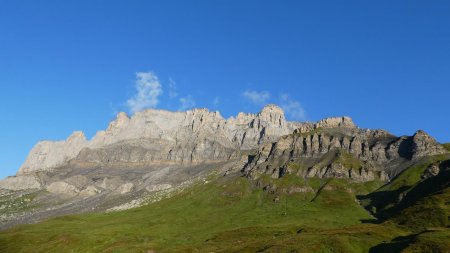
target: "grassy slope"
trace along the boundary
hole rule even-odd
[[[258,182],[259,187],[242,177],[223,177],[212,180],[206,184],[197,184],[172,197],[144,207],[109,214],[95,213],[55,218],[38,224],[22,226],[0,233],[0,252],[152,252],[234,252],[398,252],[422,252],[427,251],[446,252],[450,247],[450,233],[448,227],[442,227],[448,220],[448,202],[450,191],[446,188],[434,194],[419,199],[382,224],[362,223],[374,219],[356,202],[355,195],[364,195],[378,188],[366,201],[383,211],[388,210],[397,202],[399,192],[414,192],[421,175],[429,164],[448,158],[443,156],[427,159],[403,172],[389,184],[379,188],[381,182],[357,183],[342,179],[323,180],[314,178],[305,180],[293,175],[287,175],[279,180],[264,176]],[[265,185],[272,186],[267,192],[260,189]],[[312,189],[312,191],[296,192],[295,189]],[[421,226],[410,226],[415,223]]]
[[[370,205],[378,207],[378,215],[384,218],[389,217],[384,224],[394,224],[404,229],[412,231],[410,235],[397,237],[387,243],[383,243],[373,248],[371,252],[415,252],[450,252],[450,190],[449,186],[450,182],[450,171],[442,172],[435,177],[424,180],[420,178],[426,168],[432,164],[443,162],[444,163],[450,163],[448,154],[441,156],[436,156],[427,158],[403,172],[389,184],[381,188],[377,191],[368,195]],[[398,202],[400,194],[403,194],[402,202]]]
[[[37,207],[37,205],[33,204],[33,199],[39,194],[36,192],[32,193],[24,193],[19,196],[12,193],[8,193],[0,196],[0,222],[4,218],[21,212],[25,212]]]
[[[406,233],[394,227],[371,224],[361,224],[361,220],[373,218],[356,202],[353,192],[367,191],[375,186],[353,184],[348,188],[343,180],[330,180],[317,197],[312,193],[281,194],[281,190],[274,195],[252,187],[246,178],[221,178],[214,182],[196,185],[180,194],[168,199],[143,207],[115,213],[103,214],[88,214],[62,217],[53,219],[34,225],[28,225],[15,228],[0,234],[0,252],[145,252],[150,249],[160,252],[227,252],[231,251],[252,252],[264,249],[268,252],[299,250],[303,252],[329,252],[333,251],[352,252],[363,252],[380,243]],[[280,189],[292,185],[302,185],[309,183],[292,177],[288,177],[278,182]],[[323,186],[325,182],[309,182],[314,188]],[[280,200],[276,202],[272,201],[276,195]]]
[[[448,151],[450,152],[450,143],[447,143],[443,144],[444,148]]]
[[[373,253],[394,252],[413,253],[436,252],[444,252],[446,253],[450,251],[450,233],[449,229],[440,228],[438,229],[434,229],[423,231],[419,233],[412,234],[405,236],[401,236],[397,237],[390,242],[382,243],[372,248],[370,252]]]
[[[421,178],[421,176],[427,167],[434,163],[439,162],[450,159],[450,155],[437,155],[435,156],[427,157],[425,158],[417,164],[410,168],[409,168],[402,173],[397,176],[392,182],[381,189],[382,190],[396,190],[400,188],[405,186],[410,187],[417,183]]]
[[[385,185],[376,191],[364,197],[362,201],[363,205],[367,207],[367,209],[372,210],[377,213],[380,218],[387,218],[392,216],[397,211],[396,206],[399,201],[400,195],[406,194],[417,186],[421,179],[421,176],[424,172],[431,164],[450,159],[450,155],[437,155],[439,156],[428,157],[419,162],[401,173],[388,184]]]

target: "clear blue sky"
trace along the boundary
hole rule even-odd
[[[187,1],[22,1],[0,0],[0,116],[0,177],[14,174],[36,141],[47,139],[53,140],[64,139],[74,130],[82,130],[91,138],[97,130],[104,129],[118,111],[133,111],[128,102],[136,96],[136,79],[150,86],[153,96],[140,102],[159,108],[176,110],[194,106],[220,110],[227,117],[242,111],[257,112],[263,103],[283,104],[291,119],[317,120],[329,116],[350,115],[361,128],[385,128],[397,135],[411,135],[418,129],[424,129],[442,142],[450,142],[450,1],[442,1]],[[147,77],[137,76],[138,71]]]

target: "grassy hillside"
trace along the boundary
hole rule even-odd
[[[398,176],[389,184],[370,194],[364,197],[362,202],[381,219],[385,220],[384,224],[390,224],[412,232],[410,235],[397,237],[387,243],[383,243],[373,248],[371,252],[450,252],[450,170],[444,168],[450,167],[450,162],[448,155],[444,156],[436,156],[427,158],[403,172]],[[430,165],[439,165],[440,171],[438,175],[430,178],[421,178],[424,172]]]
[[[441,253],[450,248],[449,230],[440,223],[435,227],[419,231],[403,224],[415,222],[407,219],[418,219],[414,215],[426,212],[407,208],[427,207],[423,204],[411,205],[404,210],[404,214],[413,213],[402,217],[397,217],[380,224],[370,224],[375,219],[357,202],[356,195],[364,195],[380,187],[382,182],[357,183],[343,179],[305,179],[292,175],[287,175],[279,180],[265,176],[255,182],[242,177],[233,176],[210,178],[209,183],[199,183],[170,198],[142,207],[114,213],[95,213],[55,218],[38,224],[21,226],[0,233],[0,252],[398,252],[402,249],[406,252],[425,252],[433,250]],[[421,164],[393,181],[391,186],[384,186],[380,190],[397,190],[406,184],[397,182],[413,182],[416,174],[422,171]],[[448,199],[448,189],[443,194],[420,200],[447,205]]]
[[[374,213],[376,213],[379,218],[384,219],[390,218],[393,215],[398,212],[400,207],[403,208],[406,206],[399,206],[398,203],[402,200],[404,196],[414,196],[414,198],[406,203],[409,205],[427,195],[432,193],[432,188],[424,185],[437,185],[432,182],[423,182],[421,177],[426,169],[433,164],[438,164],[446,160],[450,159],[450,155],[439,155],[425,158],[420,161],[401,173],[389,183],[380,188],[376,191],[367,195],[361,197],[361,203]],[[435,192],[443,189],[433,188]],[[436,183],[440,184],[442,183],[436,182]],[[414,194],[408,194],[412,192]]]
[[[151,250],[158,252],[215,252],[244,251],[252,252],[263,250],[275,252],[299,249],[303,252],[328,252],[332,249],[340,249],[344,252],[358,252],[367,251],[371,247],[392,238],[406,233],[394,227],[369,224],[362,224],[361,220],[373,219],[357,202],[353,192],[365,191],[367,186],[348,184],[342,180],[316,180],[316,182],[305,182],[301,179],[287,177],[277,182],[280,186],[277,191],[267,192],[253,186],[248,179],[239,177],[218,179],[206,184],[198,184],[171,198],[143,207],[120,212],[105,214],[96,213],[55,218],[35,225],[28,225],[15,228],[0,234],[0,252],[147,252]],[[317,195],[311,192],[304,193],[283,191],[286,187],[301,186],[306,184],[315,189],[322,188]]]
[[[443,143],[444,148],[450,152],[450,143],[445,143],[444,145]]]
[[[436,252],[450,252],[450,230],[445,228],[438,228],[424,231],[418,233],[405,236],[400,236],[395,238],[389,242],[382,243],[370,249],[370,253],[395,252],[413,253]]]

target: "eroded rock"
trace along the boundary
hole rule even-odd
[[[22,176],[14,176],[8,177],[0,181],[0,188],[11,190],[21,190],[36,189],[40,189],[42,186],[39,180],[33,175],[26,175]]]
[[[162,190],[166,190],[172,188],[172,185],[170,184],[156,184],[154,185],[150,185],[146,187],[146,190],[150,192],[160,191]]]
[[[57,181],[59,182],[54,182],[47,186],[46,189],[48,192],[60,195],[63,195],[71,197],[76,196],[80,191],[81,190],[76,187],[75,186],[63,181]]]

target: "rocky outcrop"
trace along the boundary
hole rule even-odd
[[[289,165],[298,161],[305,167],[303,175],[307,177],[320,177],[349,178],[359,181],[368,181],[376,179],[388,180],[388,175],[392,177],[399,173],[403,167],[397,166],[391,164],[401,164],[405,161],[414,161],[425,156],[443,154],[447,152],[441,145],[423,131],[419,131],[410,137],[406,136],[396,137],[383,130],[367,130],[357,128],[348,117],[321,120],[317,123],[303,126],[290,135],[285,136],[273,143],[267,143],[260,148],[256,154],[251,156],[243,171],[251,178],[256,178],[263,174],[270,174],[274,177],[278,177],[289,171]],[[349,154],[360,166],[350,166],[340,159],[333,158],[336,152],[340,154]],[[329,161],[324,163],[324,159]]]
[[[37,177],[33,175],[28,175],[26,176],[14,176],[8,177],[0,181],[0,188],[11,190],[18,190],[33,189],[37,189],[41,188],[41,183]]]
[[[170,184],[157,184],[153,185],[150,185],[146,187],[146,190],[150,192],[160,191],[165,190],[172,188],[172,185]]]
[[[85,197],[90,197],[102,192],[102,189],[94,184],[91,180],[86,177],[82,175],[76,175],[71,177],[67,178],[62,181],[53,182],[46,186],[46,190],[51,193],[68,197],[73,197],[77,196],[87,198]]]
[[[421,176],[422,179],[426,179],[431,178],[436,176],[440,173],[440,169],[439,164],[432,164],[427,168]]]
[[[113,191],[119,189],[117,188],[123,187],[117,191],[122,192],[122,190],[132,187],[132,186],[124,184],[123,183],[119,178],[115,177],[114,178],[110,177],[106,177],[97,184],[97,186],[101,187],[101,188]],[[129,184],[133,185],[132,183]],[[125,185],[127,186],[124,186]]]
[[[80,191],[80,189],[73,185],[66,182],[60,181],[58,182],[54,182],[47,186],[46,189],[48,192],[56,194],[61,195],[72,197],[78,195],[78,194]]]
[[[342,116],[344,117],[331,117],[323,119],[317,122],[306,122],[300,125],[296,131],[298,133],[304,133],[316,130],[322,128],[338,128],[336,127],[345,128],[356,128],[356,126],[351,118],[347,116]]]
[[[50,141],[43,141],[38,143],[30,152],[26,160],[22,166],[19,170],[18,174],[24,174],[35,171],[40,170],[48,170],[61,165],[77,155],[82,148],[86,146],[88,142],[82,132],[74,132],[67,140],[54,142]]]
[[[436,140],[430,136],[424,131],[422,130],[418,130],[412,137],[412,146],[413,144],[412,151],[412,157],[415,158],[426,156],[433,155],[443,154],[447,152],[443,146],[436,142]]]
[[[332,178],[346,178],[361,182],[364,182],[376,180],[387,181],[388,177],[386,173],[380,169],[376,168],[369,163],[350,164],[346,161],[338,158],[327,164],[324,165],[320,163],[309,168],[305,173],[305,177]]]
[[[446,161],[434,163],[427,167],[421,176],[422,181],[428,179],[435,177],[436,177],[440,174],[444,174],[447,173],[447,179],[443,180],[446,181],[448,185],[449,184],[448,177],[448,173],[450,170],[450,160],[448,160]]]
[[[101,193],[101,189],[100,189],[93,185],[89,185],[84,189],[80,191],[79,196],[79,197],[86,198],[97,195],[97,194]]]
[[[314,125],[314,128],[335,128],[339,127],[346,128],[352,128],[356,127],[355,125],[350,117],[345,116],[343,117],[334,117],[323,119],[318,122]]]
[[[120,194],[125,194],[129,193],[133,191],[135,187],[133,183],[126,183],[121,185],[114,191]]]
[[[242,166],[245,174],[253,178],[264,173],[279,177],[290,171],[289,165],[300,161],[306,172],[301,175],[309,177],[345,177],[360,181],[378,179],[387,180],[387,174],[392,177],[401,171],[397,165],[405,161],[413,161],[425,156],[447,153],[445,149],[431,137],[421,130],[410,136],[397,137],[383,130],[358,129],[350,117],[333,117],[314,122],[290,122],[286,120],[282,109],[275,105],[267,105],[258,114],[240,113],[235,117],[224,119],[219,112],[212,112],[206,109],[195,109],[184,112],[173,112],[152,109],[139,112],[130,117],[122,112],[109,125],[106,130],[98,132],[91,140],[87,140],[82,132],[75,132],[64,141],[51,142],[47,141],[39,142],[32,150],[16,176],[0,182],[0,187],[11,189],[47,188],[54,192],[74,191],[78,194],[91,184],[97,188],[90,188],[84,195],[95,194],[97,189],[125,193],[138,189],[134,183],[115,177],[93,182],[81,176],[51,180],[44,184],[34,176],[41,172],[55,173],[58,168],[120,168],[148,167],[151,163],[163,168],[158,173],[165,172],[165,165],[176,165],[214,163],[232,160],[242,160],[243,154],[257,152],[245,159]],[[337,153],[349,155],[360,163],[360,167],[350,167],[337,158],[330,159]],[[146,186],[154,184],[154,179],[144,179]],[[49,187],[55,180],[65,182]]]
[[[38,143],[32,150],[18,173],[19,175],[39,171],[47,171],[60,166],[75,158],[80,162],[92,162],[102,164],[109,164],[114,162],[141,163],[160,161],[187,162],[222,161],[230,159],[237,150],[247,150],[256,148],[263,143],[275,141],[281,136],[288,134],[301,125],[300,123],[286,121],[282,109],[274,105],[268,105],[257,114],[251,114],[239,113],[236,118],[224,119],[219,112],[211,112],[206,109],[195,109],[184,112],[172,112],[161,110],[147,110],[137,113],[130,118],[124,113],[119,113],[116,119],[110,123],[106,131],[100,131],[88,142],[81,132],[76,132],[65,141],[54,142],[46,141]]]

